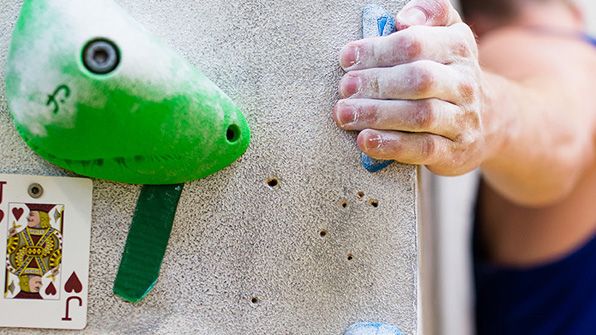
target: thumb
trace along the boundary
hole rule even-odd
[[[462,19],[449,0],[411,0],[399,13],[396,18],[400,30],[414,25],[437,26],[450,26],[462,22]]]

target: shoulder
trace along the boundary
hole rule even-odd
[[[578,37],[568,34],[556,32],[542,32],[520,27],[506,27],[495,31],[483,37],[480,43],[480,57],[482,65],[503,75],[515,79],[520,79],[538,74],[550,75],[557,74],[565,77],[584,73],[588,70],[596,70],[596,49],[589,45]]]

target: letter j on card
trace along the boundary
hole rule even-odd
[[[0,174],[0,257],[4,262],[0,269],[0,286],[2,290],[0,297],[0,327],[71,329],[83,329],[87,322],[90,233],[92,201],[92,183],[89,179],[58,177],[48,177]]]

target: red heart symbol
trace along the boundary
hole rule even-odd
[[[13,216],[14,216],[17,221],[21,218],[24,213],[24,209],[20,208],[13,208],[12,211]]]
[[[78,277],[75,272],[73,272],[67,281],[65,285],[65,291],[69,293],[75,292],[76,293],[80,293],[82,290],[82,285]]]
[[[0,211],[0,223],[3,219],[4,217],[4,213],[1,209]]]
[[[46,289],[45,292],[45,294],[51,296],[56,295],[57,291],[55,286],[54,286],[53,282],[50,282],[50,283]]]

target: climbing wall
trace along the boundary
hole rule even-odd
[[[340,335],[353,322],[368,320],[390,322],[407,334],[418,333],[418,259],[415,168],[395,165],[380,174],[370,174],[361,168],[353,135],[336,129],[330,117],[333,104],[338,99],[337,86],[342,74],[336,60],[342,45],[359,37],[360,11],[366,1],[348,0],[320,1],[128,0],[117,1],[150,31],[201,69],[242,108],[253,130],[253,141],[246,155],[233,166],[209,178],[186,185],[158,284],[144,302],[134,305],[122,301],[112,295],[112,287],[140,187],[95,180],[91,250],[88,334],[183,334],[214,335],[251,334]],[[7,111],[3,76],[8,44],[22,1],[0,0],[0,173],[63,175],[67,173],[41,160],[21,141],[12,125]],[[379,1],[395,13],[406,1]],[[35,332],[1,329],[0,333],[30,334]]]

